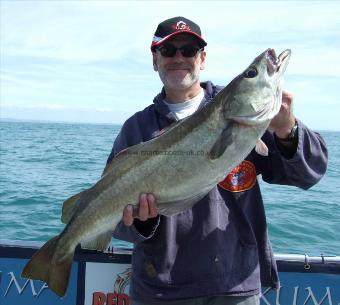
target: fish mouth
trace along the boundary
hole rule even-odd
[[[291,50],[289,49],[288,49],[284,51],[278,56],[276,54],[274,49],[268,49],[266,53],[267,72],[269,76],[272,76],[273,74],[278,72],[283,73],[285,69],[286,68],[291,54]]]

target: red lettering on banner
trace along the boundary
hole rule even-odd
[[[107,293],[106,295],[102,292],[94,292],[93,295],[93,300],[92,305],[129,305],[129,297],[127,294],[117,293]]]
[[[94,292],[93,295],[93,299],[92,304],[95,305],[105,305],[106,299],[106,295],[104,293],[100,292]]]
[[[115,293],[108,293],[107,296],[107,303],[105,304],[110,305],[118,305],[118,295]]]
[[[129,305],[129,296],[126,294],[119,294],[118,301],[118,305]]]

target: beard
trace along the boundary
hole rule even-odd
[[[184,67],[180,65],[171,65],[165,70],[159,70],[159,76],[164,85],[164,87],[169,89],[176,90],[182,90],[187,89],[191,87],[199,81],[200,69],[199,65],[195,65],[193,70],[188,67]]]

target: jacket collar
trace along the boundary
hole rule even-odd
[[[153,103],[155,104],[155,108],[158,113],[165,116],[170,120],[172,121],[176,121],[176,119],[171,112],[168,107],[163,101],[165,97],[165,92],[164,87],[163,87],[161,92],[154,98]],[[206,81],[208,82],[204,82],[200,83],[201,87],[206,90],[205,91],[205,95],[203,100],[199,108],[199,109],[206,105],[206,104],[210,102],[216,93],[215,87],[211,81]]]

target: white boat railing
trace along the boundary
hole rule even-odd
[[[309,256],[307,253],[303,254],[294,254],[274,253],[274,256],[277,261],[301,262],[307,263],[340,263],[340,256],[334,255],[326,255],[320,254],[320,256]],[[32,241],[12,240],[0,239],[0,246],[30,248],[39,248],[45,243],[36,241]],[[113,254],[113,253],[120,254],[132,254],[132,249],[126,248],[116,248],[112,246],[103,252]]]
[[[285,261],[297,262],[314,263],[340,263],[340,256],[336,256],[336,255],[332,256],[320,254],[320,256],[310,256],[307,254],[287,254],[275,253],[274,256],[276,260]]]

